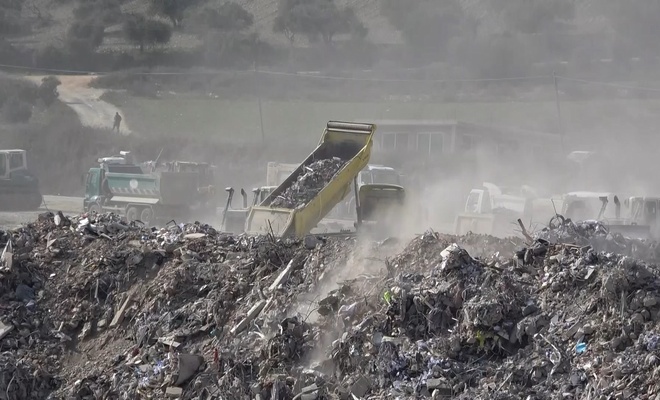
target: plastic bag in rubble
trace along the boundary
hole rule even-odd
[[[440,265],[440,269],[444,271],[447,270],[457,269],[471,262],[472,259],[468,252],[457,244],[453,243],[442,251],[440,254],[442,258],[442,261]]]

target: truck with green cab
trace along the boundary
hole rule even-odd
[[[141,166],[133,162],[129,152],[122,152],[117,156],[100,158],[98,167],[90,168],[86,175],[85,194],[83,202],[84,210],[89,213],[98,213],[113,212],[123,216],[130,222],[138,220],[150,225],[160,221],[165,222],[174,219],[187,220],[199,214],[215,214],[213,187],[208,185],[207,168],[172,168],[176,163],[170,164],[170,168],[157,171],[147,171]]]

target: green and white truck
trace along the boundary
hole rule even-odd
[[[124,216],[129,221],[139,220],[147,224],[175,219],[188,219],[198,216],[215,214],[216,205],[213,186],[208,185],[207,170],[203,168],[171,168],[155,172],[147,172],[139,165],[132,163],[128,152],[122,152],[117,156],[99,158],[99,167],[90,168],[86,177],[84,204],[84,211],[92,213],[114,212]]]

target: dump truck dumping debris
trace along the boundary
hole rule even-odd
[[[319,160],[305,167],[305,173],[299,176],[296,181],[271,203],[271,207],[288,208],[293,209],[304,206],[316,196],[332,179],[335,175],[347,162],[337,158]]]
[[[0,392],[7,400],[59,398],[86,399],[355,399],[436,398],[473,399],[639,398],[656,399],[660,394],[657,376],[660,366],[660,272],[654,251],[644,251],[647,262],[592,245],[655,248],[653,243],[631,241],[579,223],[576,229],[565,222],[526,240],[501,240],[481,235],[447,236],[428,231],[403,247],[395,240],[363,244],[354,239],[314,237],[278,240],[270,236],[229,236],[201,223],[168,226],[157,231],[109,214],[85,218],[46,213],[27,227],[0,233],[0,249],[4,249],[0,269]],[[305,296],[317,298],[310,304],[300,300]]]

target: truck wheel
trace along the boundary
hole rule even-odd
[[[139,210],[135,207],[128,207],[125,214],[127,222],[131,222],[137,220],[139,216]]]
[[[140,214],[140,220],[146,224],[148,225],[152,223],[153,221],[154,213],[152,208],[150,207],[145,207]]]
[[[100,205],[96,204],[91,204],[88,208],[87,212],[89,213],[87,214],[96,214],[98,215],[102,213],[102,211]]]

